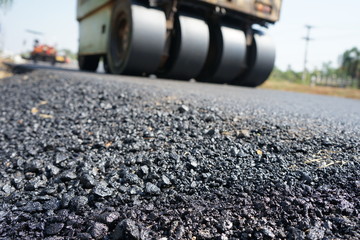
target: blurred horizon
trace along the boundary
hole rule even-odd
[[[338,67],[339,56],[349,49],[356,47],[360,50],[360,19],[357,15],[360,8],[360,1],[352,0],[337,1],[333,0],[320,0],[316,1],[305,0],[301,1],[283,1],[280,21],[270,26],[267,32],[272,36],[277,47],[276,67],[282,70],[290,68],[295,71],[302,71],[304,66],[304,57],[306,29],[305,25],[313,26],[309,37],[314,40],[309,42],[308,59],[308,70],[321,69],[324,63],[331,62],[333,67]],[[78,46],[78,24],[76,20],[76,1],[71,0],[55,1],[38,0],[26,1],[13,0],[13,4],[6,9],[0,9],[0,50],[9,53],[19,54],[31,50],[35,38],[45,44],[53,45],[60,49],[69,49],[76,54]]]

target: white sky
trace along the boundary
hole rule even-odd
[[[269,32],[275,41],[277,48],[276,65],[284,70],[289,66],[298,71],[303,69],[305,41],[301,38],[306,35],[305,24],[314,25],[310,35],[314,40],[309,43],[308,66],[311,69],[315,67],[321,68],[323,62],[332,61],[333,66],[337,66],[339,54],[355,46],[360,48],[360,0],[284,0],[280,21],[269,28]],[[59,49],[66,48],[76,52],[78,47],[78,24],[76,20],[76,0],[13,0],[14,4],[4,15],[4,11],[0,10],[0,47],[8,52],[19,53],[30,49],[36,37],[41,41],[50,44],[56,44]],[[27,32],[26,29],[42,32],[44,36],[37,36]]]
[[[14,0],[12,5],[4,14],[4,11],[0,12],[0,23],[1,25],[0,40],[3,44],[3,49],[9,52],[18,53],[31,49],[35,38],[40,40],[40,42],[52,45],[56,44],[58,49],[62,49],[65,48],[77,52],[78,44],[78,24],[76,20],[76,0]],[[35,35],[27,32],[26,30],[31,30],[43,33],[42,36]]]
[[[321,68],[323,62],[332,61],[333,66],[338,66],[338,58],[344,51],[353,47],[360,49],[360,0],[284,0],[280,21],[270,28],[269,34],[273,37],[277,47],[277,56],[276,65],[282,69],[286,69],[289,64],[295,70],[299,71],[303,70],[305,42],[302,38],[306,36],[306,30],[305,25],[313,25],[314,27],[311,31],[310,37],[315,40],[309,42],[308,65],[311,69],[315,67]]]

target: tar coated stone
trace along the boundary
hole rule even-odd
[[[2,189],[6,194],[10,194],[13,190],[10,184],[5,184],[2,188]]]
[[[147,231],[143,228],[139,226],[136,222],[130,219],[125,219],[119,223],[116,227],[112,235],[112,239],[115,240],[127,239],[132,240],[144,240],[148,238]]]
[[[180,159],[179,155],[174,152],[171,152],[169,155],[170,159],[177,161]]]
[[[44,210],[55,210],[59,208],[60,206],[60,201],[54,198],[50,200],[49,200],[45,202],[44,202],[42,206]]]
[[[170,186],[171,185],[171,181],[170,180],[167,176],[163,175],[162,176],[161,180],[162,178],[162,184],[165,186]]]
[[[307,234],[307,238],[309,239],[316,240],[320,240],[324,238],[324,236],[325,232],[323,228],[317,227],[314,227],[310,228]]]
[[[268,228],[262,228],[262,233],[267,237],[273,239],[276,237],[274,233]]]
[[[149,170],[148,166],[141,166],[140,169],[141,169],[141,173],[144,175],[148,175],[149,171]]]
[[[206,132],[205,134],[209,136],[213,136],[217,133],[216,129],[211,129],[207,131]]]
[[[92,188],[96,185],[96,181],[95,180],[91,175],[87,174],[82,174],[84,175],[81,175],[80,180],[81,184],[85,187],[83,188]]]
[[[85,208],[88,203],[88,198],[84,196],[77,196],[73,198],[72,198],[69,203],[69,206],[72,210],[76,211],[80,211],[84,209],[85,209]]]
[[[51,164],[50,164],[46,166],[46,171],[50,177],[55,176],[58,174],[59,174],[60,170],[61,169]]]
[[[58,164],[66,160],[68,157],[65,153],[57,153],[55,159],[55,163]]]
[[[113,190],[112,189],[107,187],[104,183],[101,183],[99,184],[93,188],[93,193],[99,197],[107,197],[112,195],[113,194]]]
[[[27,163],[25,166],[25,171],[30,172],[34,172],[38,173],[42,171],[43,167],[43,162],[39,160],[35,160],[30,163]]]
[[[46,224],[45,227],[44,231],[45,235],[54,235],[59,233],[63,228],[64,227],[64,223],[49,223],[51,224]]]
[[[60,179],[65,182],[68,181],[76,179],[77,177],[76,173],[71,171],[66,171],[60,175]]]
[[[90,233],[78,233],[76,237],[80,240],[89,240],[93,238]]]
[[[38,212],[42,211],[43,209],[42,204],[38,202],[30,202],[26,204],[22,209],[23,211],[31,213]]]
[[[250,132],[251,131],[243,129],[239,131],[238,136],[241,138],[250,138],[251,137]]]
[[[194,168],[196,168],[198,166],[198,162],[194,159],[191,159],[190,162],[190,166]]]
[[[287,239],[294,240],[301,240],[305,239],[305,235],[304,232],[299,229],[294,227],[290,227],[288,232]]]
[[[99,221],[106,224],[110,224],[116,221],[120,218],[120,214],[117,212],[109,212],[101,214],[98,218]]]
[[[189,111],[189,107],[185,105],[181,105],[178,109],[179,112],[182,113]]]
[[[240,150],[235,147],[232,147],[230,150],[230,154],[234,157],[238,155],[239,151]]]
[[[155,185],[149,182],[147,184],[146,182],[145,189],[145,190],[148,194],[153,195],[157,195],[161,194],[161,192],[160,188],[159,188]]]
[[[96,222],[95,222],[90,229],[90,233],[92,237],[96,239],[100,239],[104,237],[107,233],[108,231],[108,227],[104,224]]]
[[[138,184],[140,183],[140,179],[139,178],[136,174],[130,173],[126,173],[124,177],[124,178],[127,183],[134,184]]]

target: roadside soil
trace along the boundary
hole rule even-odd
[[[298,92],[314,94],[334,96],[341,97],[356,99],[360,99],[360,89],[348,88],[327,87],[323,86],[311,86],[300,84],[283,81],[279,81],[268,79],[264,84],[260,86],[260,88],[287,91],[294,92]]]
[[[9,67],[4,64],[4,62],[8,62],[12,61],[10,59],[0,58],[0,79],[12,76],[13,74],[11,73],[11,69]]]

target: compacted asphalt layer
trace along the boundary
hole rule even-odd
[[[49,69],[38,69],[0,80],[0,239],[214,239],[360,239],[360,145],[360,101],[347,99],[220,85],[118,76]]]

